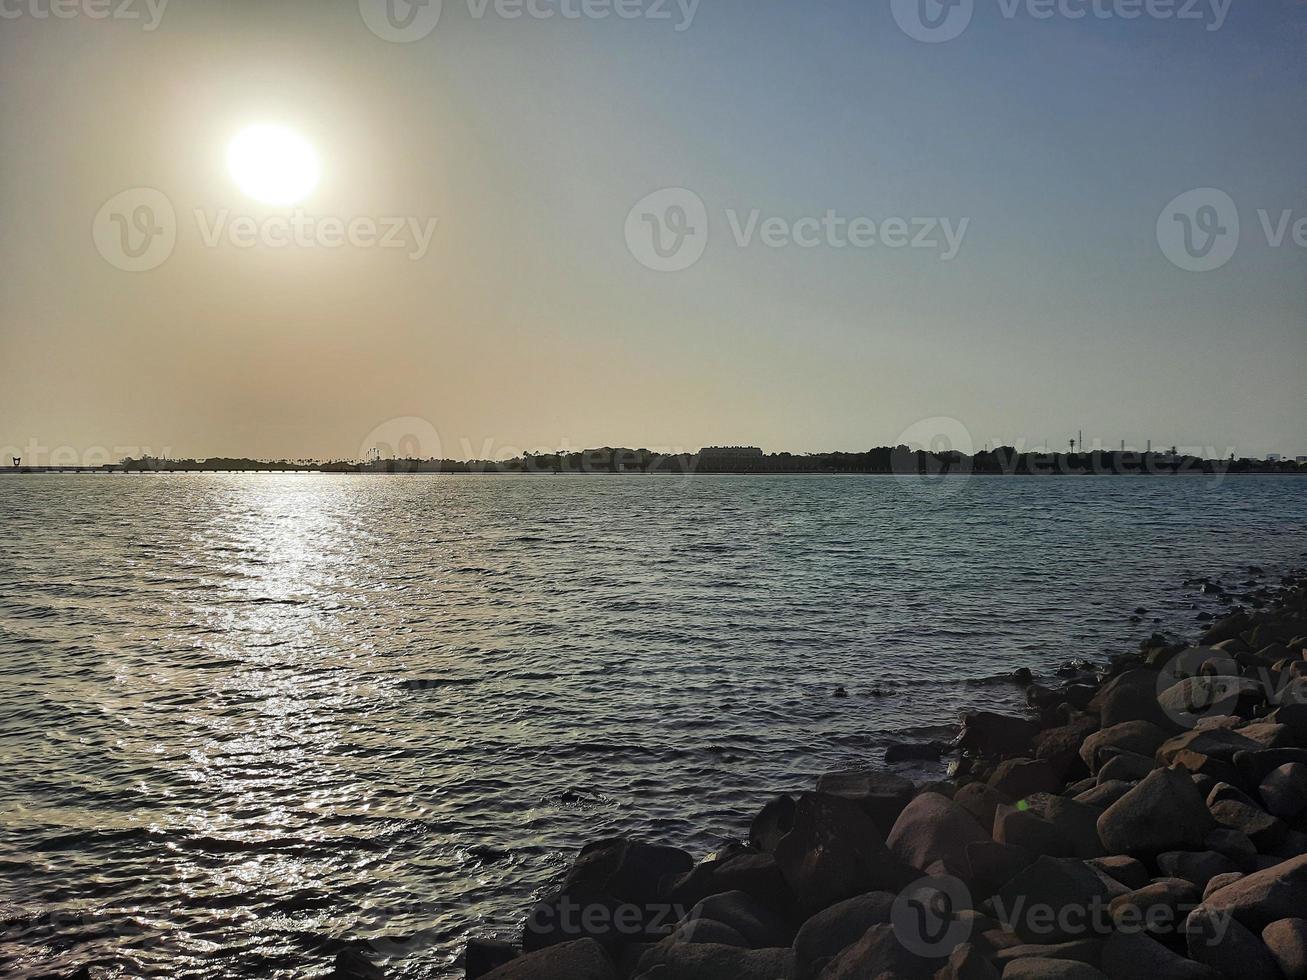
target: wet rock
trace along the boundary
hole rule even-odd
[[[520,950],[510,943],[500,940],[488,938],[471,938],[467,944],[465,954],[465,980],[478,980],[495,969],[513,960],[520,954]]]
[[[710,895],[733,891],[742,891],[778,912],[787,911],[792,900],[783,875],[773,855],[744,853],[702,862],[685,875],[678,876],[670,881],[668,899],[671,903],[686,908],[692,907]]]
[[[1307,906],[1307,856],[1300,856],[1248,875],[1210,895],[1203,903],[1213,910],[1232,914],[1251,930],[1262,930],[1274,920],[1297,917]]]
[[[335,959],[332,980],[385,980],[384,972],[363,955],[359,950],[352,948],[345,948],[338,951]]]
[[[996,767],[988,782],[992,788],[1019,801],[1036,793],[1056,792],[1061,786],[1060,775],[1055,766],[1047,759],[1014,758],[1003,761]]]
[[[1107,907],[1109,895],[1105,884],[1092,869],[1078,859],[1046,857],[1039,858],[1000,889],[993,900],[995,910],[1006,925],[1028,942],[1053,943],[1085,938],[1093,924],[1092,916],[1070,920],[1056,915],[1057,911],[1070,907],[1083,910]],[[1046,914],[1051,908],[1053,916]]]
[[[765,805],[754,819],[750,829],[749,840],[752,846],[762,853],[773,854],[780,839],[792,829],[797,802],[791,796],[782,795]]]
[[[1268,812],[1274,816],[1288,820],[1295,818],[1307,809],[1307,763],[1287,763],[1271,771],[1262,781],[1259,787],[1259,794]]]
[[[1202,851],[1198,852],[1166,852],[1157,856],[1157,868],[1165,875],[1186,880],[1193,883],[1199,889],[1205,889],[1210,880],[1219,875],[1241,872],[1241,868],[1236,862],[1227,856],[1214,851]]]
[[[1201,905],[1190,914],[1185,924],[1188,955],[1191,960],[1211,967],[1230,980],[1284,980],[1275,959],[1259,937],[1236,920],[1221,916]]]
[[[915,787],[910,780],[893,774],[873,771],[852,771],[827,774],[819,778],[816,792],[832,795],[855,802],[868,814],[883,838],[915,792]]]
[[[871,926],[890,923],[891,912],[896,896],[891,892],[872,892],[837,903],[809,918],[800,928],[793,943],[799,977],[807,977],[813,965],[827,961],[861,938]]]
[[[776,861],[803,917],[808,917],[842,900],[877,890],[895,891],[912,880],[915,875],[892,856],[873,821],[864,808],[852,800],[823,793],[801,795],[798,801],[793,829],[777,844]]]
[[[1106,852],[1144,856],[1175,850],[1196,850],[1201,848],[1206,835],[1216,824],[1189,776],[1183,770],[1157,769],[1108,808],[1098,820],[1099,835]]]
[[[1307,980],[1307,919],[1299,918],[1287,918],[1274,921],[1266,926],[1261,933],[1263,942],[1275,960],[1285,980]]]
[[[791,931],[773,911],[757,902],[753,897],[743,892],[736,891],[711,896],[698,903],[690,912],[685,920],[688,924],[703,921],[719,923],[731,929],[743,939],[742,944],[754,949],[783,947],[789,945],[791,938]]]
[[[1038,729],[1035,723],[1027,719],[983,711],[964,714],[958,742],[962,749],[992,758],[1004,758],[1026,754]]]
[[[1192,961],[1175,953],[1145,933],[1114,932],[1104,945],[1102,965],[1104,973],[1115,980],[1221,980],[1221,975],[1213,968]]]
[[[1030,811],[1008,806],[1000,806],[996,812],[993,828],[994,842],[1016,846],[1035,853],[1066,857],[1074,853],[1074,846],[1053,824]]]
[[[1099,730],[1085,739],[1080,750],[1081,757],[1091,773],[1097,773],[1107,758],[1109,750],[1131,752],[1151,758],[1157,750],[1168,738],[1168,732],[1151,722],[1138,720],[1126,720]]]
[[[1169,717],[1182,726],[1188,727],[1218,704],[1229,703],[1234,713],[1245,717],[1266,698],[1260,682],[1253,679],[1229,674],[1205,674],[1180,680],[1157,696],[1158,704]]]
[[[1091,859],[1086,863],[1118,881],[1131,891],[1148,885],[1150,878],[1147,867],[1138,859],[1124,855],[1114,855]]]
[[[1080,755],[1080,748],[1086,738],[1098,730],[1099,724],[1096,717],[1085,715],[1062,726],[1046,729],[1037,734],[1032,743],[1036,758],[1050,762],[1061,780],[1082,776],[1088,771]]]
[[[1149,722],[1155,725],[1170,727],[1172,723],[1157,703],[1157,671],[1140,668],[1120,674],[1104,684],[1088,705],[1089,711],[1098,713],[1101,726],[1106,729],[1128,722]],[[1094,768],[1088,757],[1082,755],[1092,772]]]
[[[692,856],[677,848],[655,845],[619,838],[593,842],[584,846],[569,872],[563,888],[564,892],[581,890],[608,895],[626,902],[641,905],[656,902],[664,895],[660,884],[666,877],[689,872],[694,864]]]
[[[946,797],[933,793],[922,793],[913,799],[898,818],[887,839],[890,850],[901,862],[924,871],[937,862],[944,862],[949,868],[963,869],[967,868],[966,847],[970,842],[991,840],[990,836],[967,810]]]
[[[507,963],[486,974],[484,980],[617,980],[614,965],[600,945],[591,939],[581,939],[526,954]]]
[[[1244,785],[1255,788],[1273,771],[1283,765],[1295,763],[1307,763],[1307,748],[1287,748],[1265,749],[1236,753],[1233,762],[1243,778]]]
[[[863,980],[884,976],[914,980],[928,980],[945,964],[945,958],[927,958],[911,951],[896,937],[892,924],[874,925],[855,943],[844,950],[827,965],[820,975],[821,980]],[[728,973],[711,979],[722,980]]]

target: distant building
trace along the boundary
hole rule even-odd
[[[1307,455],[1301,455],[1296,457],[1296,462],[1300,464],[1307,463]]]
[[[1278,453],[1268,453],[1266,458],[1268,463],[1277,463],[1282,461],[1282,455]]]

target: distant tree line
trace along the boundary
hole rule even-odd
[[[257,460],[244,458],[164,459],[149,457],[123,460],[118,468],[133,472],[251,471],[262,472],[304,471],[357,474],[384,473],[519,474],[735,474],[792,473],[938,475],[1107,475],[1286,474],[1307,473],[1307,465],[1290,460],[1210,459],[1168,452],[1101,451],[1083,452],[1021,452],[1010,446],[968,454],[952,451],[929,452],[902,445],[852,453],[773,454],[740,450],[669,454],[644,449],[604,448],[570,453],[530,454],[508,460],[384,459],[371,461]]]

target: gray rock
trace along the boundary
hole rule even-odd
[[[847,948],[830,962],[820,974],[820,980],[864,980],[884,976],[913,980],[930,980],[938,969],[944,966],[946,959],[925,957],[911,951],[897,937],[891,924],[874,925],[855,943]],[[730,975],[724,973],[710,980],[723,980]]]
[[[1256,847],[1246,835],[1238,831],[1218,827],[1210,832],[1205,840],[1205,849],[1216,851],[1229,857],[1237,863],[1241,870],[1247,870],[1258,855]]]
[[[958,789],[953,798],[954,802],[968,811],[982,827],[993,827],[995,813],[999,805],[1011,805],[1015,803],[1014,799],[984,783],[977,782],[965,785]]]
[[[1222,980],[1221,975],[1210,967],[1192,961],[1175,953],[1143,932],[1114,932],[1104,945],[1102,962],[1103,972],[1115,980]]]
[[[1275,959],[1259,937],[1233,918],[1221,915],[1204,906],[1200,906],[1189,915],[1185,924],[1188,958],[1211,967],[1230,980],[1284,980]]]
[[[1001,888],[993,899],[994,908],[1006,925],[1028,942],[1048,944],[1086,938],[1093,923],[1091,915],[1073,922],[1061,917],[1047,917],[1044,910],[1051,909],[1053,913],[1071,906],[1086,910],[1107,907],[1109,896],[1107,887],[1094,870],[1078,859],[1062,859],[1044,856],[1038,859]]]
[[[1042,814],[1072,845],[1074,856],[1084,859],[1099,857],[1105,853],[1097,832],[1097,821],[1104,811],[1104,807],[1091,805],[1084,802],[1054,795],[1042,805]]]
[[[591,939],[582,939],[556,945],[518,957],[485,975],[484,980],[617,980],[614,965],[600,944]]]
[[[1144,930],[1159,935],[1175,935],[1191,910],[1201,902],[1202,890],[1189,881],[1176,878],[1160,878],[1139,889],[1112,900],[1110,910],[1113,922],[1120,931],[1127,932]]]
[[[871,926],[890,923],[895,894],[890,892],[872,892],[837,903],[809,918],[800,928],[793,943],[799,976],[806,976],[808,969],[812,964],[832,958],[859,939]]]
[[[735,891],[708,897],[696,905],[686,917],[686,925],[703,920],[719,923],[728,927],[741,937],[749,948],[774,948],[789,945],[791,938],[791,931],[775,913],[746,893]]]
[[[1164,764],[1170,765],[1181,751],[1189,751],[1226,762],[1231,763],[1236,753],[1242,751],[1256,750],[1261,747],[1258,743],[1238,732],[1223,728],[1189,730],[1168,740],[1158,747],[1155,757]]]
[[[1204,901],[1213,894],[1228,885],[1233,883],[1243,877],[1243,872],[1232,872],[1214,876],[1207,884],[1204,889]]]
[[[792,829],[795,811],[797,804],[791,796],[781,795],[763,807],[751,824],[749,842],[761,853],[772,854],[779,840]]]
[[[1088,860],[1087,864],[1108,875],[1122,884],[1129,890],[1135,890],[1145,886],[1151,881],[1147,867],[1138,859],[1123,855],[1115,855]]]
[[[730,946],[664,941],[647,951],[639,960],[636,976],[645,976],[653,973],[660,980],[720,980],[727,977],[737,980],[787,980],[794,976],[794,955],[792,949],[770,949],[748,950]],[[523,973],[519,980],[544,980],[539,975]],[[560,976],[557,980],[578,980],[572,976]]]
[[[1300,856],[1245,876],[1210,895],[1203,903],[1214,911],[1231,913],[1251,930],[1262,930],[1274,920],[1297,917],[1307,906],[1307,856]]]
[[[1036,860],[1036,854],[1022,847],[990,841],[979,841],[968,844],[966,854],[970,874],[969,879],[972,892],[979,897],[988,897],[1002,887],[1018,873],[1031,865]]]
[[[1075,801],[1104,809],[1110,806],[1127,793],[1134,785],[1133,781],[1114,780],[1112,781],[1100,781],[1097,786],[1079,793],[1074,796]]]
[[[1027,754],[1033,740],[1039,729],[1035,723],[1027,719],[1008,716],[986,711],[968,713],[964,715],[958,741],[962,749],[992,758],[1005,758]]]
[[[993,840],[998,843],[1013,845],[1035,853],[1064,857],[1074,855],[1074,845],[1053,824],[1030,811],[1001,805],[996,812],[993,828]]]
[[[1250,839],[1260,852],[1270,851],[1284,840],[1288,827],[1277,818],[1269,814],[1257,803],[1236,787],[1226,783],[1221,783],[1212,789],[1207,798],[1207,805],[1212,815],[1220,826],[1243,833]]]
[[[1168,737],[1168,732],[1157,725],[1145,720],[1126,720],[1103,728],[1086,738],[1079,753],[1092,774],[1097,773],[1105,760],[1108,750],[1133,752],[1151,758]],[[1154,672],[1146,671],[1150,676],[1155,677]]]
[[[1192,780],[1183,770],[1158,768],[1103,813],[1097,824],[1100,838],[1107,853],[1148,856],[1171,850],[1195,850],[1201,847],[1207,834],[1214,826],[1214,821]]]
[[[789,890],[778,864],[773,855],[745,853],[705,861],[694,867],[688,874],[677,876],[670,881],[669,901],[688,909],[710,895],[733,891],[743,891],[779,912],[786,911],[791,901]]]
[[[1157,704],[1157,685],[1158,673],[1154,670],[1140,668],[1123,673],[1104,684],[1088,705],[1089,711],[1098,713],[1102,727],[1107,729],[1122,723],[1133,722],[1150,722],[1155,725],[1171,727],[1172,723]],[[1093,772],[1094,767],[1082,751],[1082,756]]]
[[[894,774],[875,771],[862,770],[832,773],[821,776],[817,784],[817,792],[841,797],[855,802],[864,809],[871,818],[882,838],[887,834],[900,813],[914,795],[915,787],[910,780]]]
[[[1144,778],[1159,765],[1153,757],[1138,753],[1113,749],[1108,749],[1103,754],[1104,761],[1098,772],[1098,778],[1104,783],[1127,782],[1133,783]]]
[[[478,980],[495,969],[515,959],[521,953],[518,948],[507,942],[491,938],[471,938],[467,943],[465,953],[465,980]]]
[[[1267,811],[1274,816],[1286,819],[1292,819],[1307,810],[1307,763],[1286,763],[1271,771],[1262,781],[1259,787],[1259,793]]]
[[[1279,966],[1285,980],[1307,980],[1307,919],[1299,918],[1285,918],[1270,923],[1262,931],[1262,940]]]
[[[1235,713],[1242,715],[1254,705],[1264,701],[1264,691],[1259,682],[1253,679],[1229,674],[1206,674],[1184,678],[1157,696],[1158,703],[1168,716],[1181,726],[1188,727],[1215,705],[1226,702],[1236,706]]]
[[[1006,796],[1020,800],[1037,793],[1054,792],[1061,788],[1060,774],[1052,762],[1046,759],[1015,758],[1003,761],[995,769],[988,782],[990,786]]]

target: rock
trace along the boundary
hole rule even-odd
[[[855,943],[847,948],[831,961],[820,974],[820,980],[868,980],[882,976],[915,980],[929,980],[944,964],[946,959],[921,956],[908,949],[896,936],[892,924],[874,925]],[[736,980],[731,974],[723,973],[703,980]]]
[[[1204,901],[1214,893],[1224,887],[1238,880],[1243,877],[1243,872],[1231,872],[1214,876],[1205,886],[1203,895]]]
[[[1307,853],[1307,832],[1293,830],[1289,830],[1282,841],[1269,852],[1271,855],[1286,859]]]
[[[1042,814],[1072,846],[1072,854],[1083,859],[1098,857],[1105,853],[1097,832],[1097,821],[1105,808],[1054,795],[1042,805]]]
[[[1248,723],[1238,729],[1238,733],[1265,749],[1288,747],[1294,747],[1297,741],[1291,729],[1286,725],[1265,721]]]
[[[1229,857],[1243,870],[1247,870],[1258,855],[1256,848],[1246,834],[1225,828],[1218,828],[1209,832],[1205,841],[1205,849],[1215,851]]]
[[[743,891],[778,912],[786,912],[792,901],[786,881],[774,856],[767,854],[751,854],[745,853],[702,862],[687,874],[676,877],[670,884],[668,901],[688,909],[710,895],[732,891]]]
[[[687,919],[675,928],[668,940],[672,942],[725,945],[743,949],[756,948],[735,929],[723,923],[708,919]],[[649,944],[642,944],[642,948],[648,948]]]
[[[661,980],[738,980],[783,980],[794,975],[794,954],[792,949],[771,949],[749,950],[731,946],[697,943],[681,943],[664,941],[647,951],[641,958],[636,969],[636,977],[651,976]],[[544,980],[535,974],[522,974],[520,980]],[[570,976],[560,976],[558,980],[576,980]]]
[[[1140,860],[1124,855],[1115,855],[1091,859],[1086,863],[1119,882],[1131,891],[1145,887],[1150,881],[1148,869]]]
[[[1214,851],[1201,851],[1199,852],[1165,852],[1157,856],[1157,866],[1163,874],[1173,878],[1179,878],[1191,882],[1200,890],[1204,889],[1214,876],[1232,873],[1239,873],[1241,869],[1237,863],[1227,856]]]
[[[1261,934],[1263,942],[1277,963],[1285,980],[1307,980],[1307,919],[1299,918],[1286,918],[1272,922],[1265,927]]]
[[[1211,967],[1230,980],[1283,980],[1277,962],[1259,937],[1236,920],[1218,915],[1208,908],[1199,905],[1189,916],[1185,924],[1188,955],[1191,960]]]
[[[1112,900],[1109,907],[1112,919],[1118,930],[1128,932],[1144,929],[1157,935],[1171,935],[1176,933],[1192,909],[1201,902],[1202,890],[1189,881],[1177,878],[1162,878],[1151,882],[1142,888]]]
[[[1079,860],[1043,856],[1039,858],[1000,889],[993,899],[993,905],[1001,921],[1028,942],[1053,943],[1085,938],[1094,923],[1090,910],[1107,907],[1109,896],[1106,886],[1094,871]],[[1056,913],[1069,907],[1087,911],[1085,916],[1070,920]]]
[[[1219,825],[1227,829],[1238,831],[1248,836],[1259,852],[1269,851],[1283,840],[1288,829],[1282,821],[1262,810],[1260,806],[1236,787],[1226,783],[1220,783],[1212,790],[1207,799],[1207,807]]]
[[[626,839],[610,839],[593,842],[584,847],[571,868],[563,887],[564,892],[584,890],[605,894],[629,903],[642,905],[658,901],[663,895],[660,884],[665,877],[689,872],[694,864],[692,856],[677,848],[652,845]]]
[[[1072,843],[1051,823],[1031,811],[1001,805],[996,812],[993,828],[993,838],[995,842],[1017,846],[1031,852],[1056,856],[1072,856],[1074,849]]]
[[[893,858],[872,819],[859,803],[836,795],[807,793],[799,797],[793,829],[777,845],[775,858],[802,917],[806,918],[842,900],[877,890],[896,891],[916,876]]]
[[[740,936],[749,948],[757,949],[789,946],[792,937],[791,932],[773,911],[762,905],[746,893],[736,891],[711,896],[698,903],[688,914],[686,921],[692,923],[706,920],[727,926]]]
[[[1168,733],[1157,725],[1143,720],[1127,720],[1103,728],[1086,738],[1081,746],[1080,755],[1091,773],[1097,773],[1106,758],[1105,752],[1110,749],[1131,752],[1151,758],[1168,737]]]
[[[1060,778],[1064,780],[1081,776],[1089,771],[1080,756],[1080,748],[1084,740],[1098,730],[1100,724],[1095,716],[1083,715],[1065,725],[1043,730],[1036,735],[1032,742],[1036,758],[1046,760],[1054,766]]]
[[[1088,705],[1090,712],[1097,712],[1103,729],[1108,729],[1122,723],[1147,722],[1157,726],[1172,726],[1171,722],[1159,706],[1157,700],[1157,685],[1158,673],[1154,670],[1140,668],[1123,673],[1104,684]],[[1092,772],[1095,768],[1082,751],[1082,756]]]
[[[335,958],[332,980],[385,980],[385,973],[364,956],[359,950],[347,947],[338,951]]]
[[[1157,769],[1104,812],[1097,823],[1100,838],[1107,853],[1148,856],[1170,850],[1195,850],[1201,847],[1208,831],[1216,824],[1191,778],[1181,769]]]
[[[1257,742],[1236,731],[1224,728],[1209,728],[1188,731],[1167,740],[1156,749],[1156,758],[1168,766],[1172,763],[1176,755],[1183,751],[1192,751],[1230,764],[1238,751],[1255,751],[1261,747]]]
[[[945,797],[934,793],[922,793],[911,801],[897,820],[887,839],[890,850],[900,861],[923,871],[942,860],[949,868],[962,869],[966,867],[966,846],[971,842],[991,840],[990,836],[967,810]]]
[[[1145,933],[1139,932],[1132,933],[1114,932],[1104,945],[1102,965],[1104,973],[1115,980],[1214,980],[1222,980],[1221,975],[1211,967],[1191,961],[1175,953]]]
[[[871,892],[835,904],[811,917],[800,928],[793,943],[799,977],[806,977],[812,965],[833,958],[864,935],[871,926],[890,923],[895,894],[890,892]]]
[[[1240,634],[1251,626],[1250,618],[1244,612],[1237,612],[1216,623],[1205,632],[1199,641],[1201,646],[1211,646],[1224,641],[1238,638]]]
[[[1104,781],[1095,787],[1080,793],[1074,796],[1075,801],[1096,807],[1104,809],[1110,806],[1127,793],[1133,787],[1133,782],[1121,780]]]
[[[1301,703],[1282,704],[1267,716],[1268,721],[1283,725],[1287,728],[1294,743],[1300,746],[1307,742],[1307,704]]]
[[[656,923],[666,930],[672,925],[660,905],[647,906],[624,902],[612,896],[575,887],[572,891],[558,891],[545,896],[532,909],[523,928],[522,945],[524,952],[531,953],[561,944],[571,944],[582,939],[593,939],[615,954],[620,947],[631,942],[660,938],[662,934],[652,935],[648,928]]]
[[[1098,773],[1098,778],[1104,782],[1128,782],[1133,783],[1143,779],[1155,769],[1159,767],[1157,762],[1150,756],[1127,751],[1119,751],[1108,749],[1105,755],[1105,759]]]
[[[1270,814],[1287,820],[1295,818],[1307,808],[1307,763],[1286,763],[1271,771],[1262,781],[1259,787],[1259,794]]]
[[[1023,958],[1008,962],[1002,974],[1003,980],[1107,980],[1104,974],[1092,966],[1075,960],[1061,959]]]
[[[467,942],[465,954],[465,980],[478,980],[495,969],[513,960],[520,954],[520,950],[512,944],[501,940],[486,938],[472,938]]]
[[[980,946],[970,943],[963,943],[955,949],[944,966],[935,974],[935,980],[999,980],[1000,973],[981,950]]]
[[[970,875],[969,879],[974,893],[981,897],[988,897],[997,891],[1017,874],[1032,864],[1036,857],[1035,853],[1022,847],[990,841],[968,843],[966,853]]]
[[[590,938],[556,945],[518,957],[485,975],[484,980],[616,980],[616,973],[612,962],[599,944]]]
[[[996,767],[988,782],[992,788],[1013,799],[1020,800],[1037,793],[1057,791],[1061,786],[1060,774],[1055,766],[1048,759],[1038,760],[1026,758],[1016,758],[1003,761]]]
[[[1172,755],[1170,764],[1184,769],[1192,775],[1200,775],[1214,783],[1218,782],[1237,782],[1240,777],[1232,764],[1204,754],[1188,750],[1183,750]]]
[[[852,771],[827,774],[819,778],[816,792],[832,795],[855,802],[864,809],[883,838],[914,794],[915,788],[910,780],[893,774],[871,771]]]
[[[1184,678],[1157,695],[1158,706],[1180,727],[1191,727],[1197,720],[1216,706],[1230,704],[1234,713],[1245,717],[1257,705],[1264,701],[1264,690],[1257,680],[1226,673],[1216,673]],[[1228,666],[1233,669],[1234,665],[1227,661]]]
[[[968,784],[960,788],[954,796],[954,802],[968,811],[982,827],[991,827],[994,822],[994,815],[1000,805],[1011,805],[1015,803],[1014,799],[986,784],[977,782]]]
[[[1307,856],[1300,856],[1250,874],[1211,894],[1203,903],[1214,911],[1231,913],[1251,930],[1261,930],[1275,920],[1296,917],[1307,905]]]
[[[1307,763],[1307,748],[1278,748],[1236,753],[1233,762],[1243,777],[1244,784],[1250,787],[1258,786],[1272,771],[1283,765],[1293,763]]]
[[[1039,727],[1031,720],[984,711],[967,713],[963,717],[958,743],[963,750],[991,758],[1004,758],[1026,754]]]
[[[751,825],[749,839],[751,845],[761,852],[772,855],[779,840],[792,829],[796,804],[794,798],[783,794],[767,804],[754,819]]]

